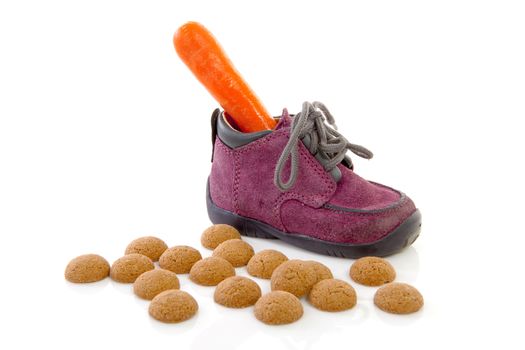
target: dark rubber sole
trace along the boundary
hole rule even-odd
[[[355,259],[366,256],[387,256],[395,253],[410,245],[418,238],[421,228],[421,215],[418,209],[394,230],[382,239],[371,243],[361,244],[350,244],[329,242],[308,236],[296,233],[289,233],[283,232],[269,225],[253,219],[240,216],[234,213],[218,207],[211,200],[208,182],[207,191],[207,207],[208,215],[212,223],[217,224],[227,224],[237,228],[241,234],[245,236],[269,239],[280,239],[288,243],[310,251],[325,255],[338,257]]]

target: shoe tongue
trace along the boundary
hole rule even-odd
[[[277,126],[276,124],[275,130],[278,130],[284,128],[290,127],[292,123],[292,120],[290,116],[289,115],[287,108],[284,108],[281,116],[279,120]]]

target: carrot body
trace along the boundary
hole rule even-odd
[[[270,115],[252,90],[237,71],[218,42],[204,26],[196,22],[188,22],[179,28],[175,34],[173,40],[175,50],[181,59],[210,93],[214,97],[243,132],[252,132],[272,129],[277,122]]]

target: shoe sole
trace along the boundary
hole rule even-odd
[[[358,244],[338,243],[325,241],[312,237],[297,233],[289,233],[283,232],[269,225],[253,219],[241,216],[216,206],[211,199],[208,182],[207,189],[207,209],[209,218],[213,224],[228,224],[238,229],[241,234],[245,236],[269,239],[278,239],[301,248],[321,254],[338,257],[355,259],[367,256],[376,256],[383,257],[393,254],[414,243],[421,231],[421,215],[418,209],[395,229],[382,239],[370,243]]]

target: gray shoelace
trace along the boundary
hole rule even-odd
[[[289,140],[288,141],[276,164],[274,176],[274,184],[282,191],[288,191],[295,183],[297,178],[299,157],[298,150],[298,143],[301,139],[303,143],[322,165],[327,172],[332,171],[344,158],[352,169],[352,163],[350,158],[346,154],[347,150],[351,151],[355,154],[363,158],[369,159],[373,157],[373,153],[364,147],[351,143],[337,131],[334,118],[324,104],[320,102],[304,102],[302,106],[302,111],[293,118]],[[291,165],[290,176],[287,182],[282,181],[282,175],[285,163],[291,156]]]

